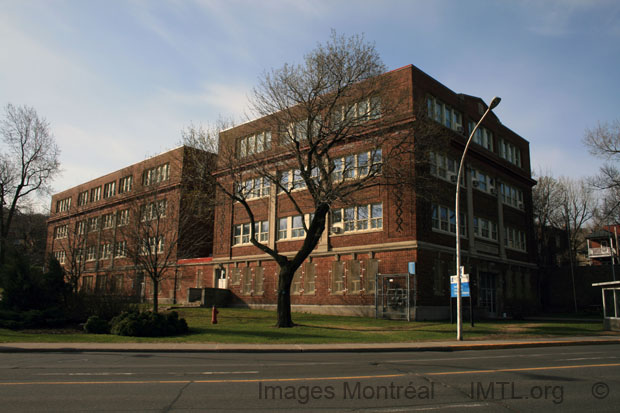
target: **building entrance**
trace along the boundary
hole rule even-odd
[[[497,315],[497,286],[496,288],[497,280],[497,274],[488,272],[480,272],[479,299],[479,305],[484,308],[485,308],[489,315],[493,316]]]

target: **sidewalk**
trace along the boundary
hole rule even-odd
[[[0,343],[0,353],[33,352],[208,352],[273,353],[291,352],[396,352],[419,351],[454,351],[538,347],[613,344],[620,344],[620,336],[597,336],[592,337],[533,338],[529,339],[497,340],[447,341],[433,341],[401,343],[379,343],[371,344],[365,343],[321,344],[239,344],[217,343],[66,343]]]

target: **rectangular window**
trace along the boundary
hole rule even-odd
[[[118,226],[123,226],[128,224],[129,222],[129,209],[125,209],[125,210],[118,211],[117,216],[118,214]]]
[[[345,232],[349,232],[373,230],[380,230],[383,226],[382,204],[379,203],[375,204],[361,205],[352,207],[348,207],[340,209],[332,209],[331,214],[332,233],[338,233],[332,229],[341,227]]]
[[[101,249],[99,259],[101,260],[108,259],[112,257],[112,245],[111,243],[107,243],[102,245],[101,244]]]
[[[427,113],[430,118],[442,124],[447,127],[460,133],[463,133],[462,118],[462,114],[458,111],[433,96],[428,95],[427,98]]]
[[[88,203],[89,195],[89,191],[87,190],[80,193],[79,192],[78,199],[78,206],[83,206],[87,204]]]
[[[118,193],[121,194],[129,192],[132,190],[133,181],[133,177],[134,176],[131,175],[124,177],[119,180],[119,184]]]
[[[55,239],[62,239],[67,238],[68,234],[68,224],[64,224],[66,225],[62,225],[55,228]]]
[[[305,235],[305,231],[303,227],[303,216],[299,215],[292,217],[291,234],[291,238],[297,238],[302,237]]]
[[[509,142],[504,139],[500,139],[500,149],[499,153],[500,157],[517,166],[522,168],[521,157],[521,152],[519,148],[513,144]]]
[[[87,292],[89,293],[93,291],[93,276],[84,276],[82,280],[82,285],[81,287],[82,291]]]
[[[87,249],[87,256],[86,260],[88,261],[92,261],[96,260],[97,249],[96,246],[89,246]]]
[[[90,202],[95,202],[100,200],[101,198],[101,186],[91,189],[90,196]]]
[[[505,232],[505,244],[507,248],[515,249],[525,252],[527,250],[526,243],[526,235],[524,231],[523,231],[508,227],[506,227]]]
[[[478,217],[474,217],[474,232],[475,236],[481,238],[493,241],[498,241],[498,228],[496,223],[487,219]]]
[[[255,235],[259,242],[263,243],[268,241],[269,233],[269,221],[262,221],[258,222],[255,222]]]
[[[114,227],[114,222],[115,214],[113,213],[108,213],[110,214],[103,215],[102,220],[103,225],[103,229],[109,229]]]
[[[452,233],[456,233],[456,219],[454,210],[450,208],[433,204],[432,207],[432,229],[434,230]],[[466,221],[465,214],[461,211],[459,220],[460,232],[460,237],[465,238],[467,237],[466,232]]]
[[[242,158],[271,149],[271,131],[265,131],[253,135],[247,136],[242,138],[237,141],[237,154],[238,158]]]
[[[155,201],[142,206],[141,209],[141,221],[149,221],[166,217],[167,203],[166,198],[161,200]]]
[[[76,232],[78,235],[82,235],[86,233],[87,225],[87,221],[80,221],[76,223]]]
[[[57,251],[53,253],[55,258],[60,264],[64,264],[66,259],[66,252],[64,251]]]
[[[64,212],[69,211],[71,204],[71,199],[70,197],[57,201],[56,206],[56,212]]]
[[[119,258],[128,256],[127,255],[127,242],[125,241],[119,241],[116,243],[115,252],[115,257],[119,257]]]
[[[88,231],[90,232],[94,232],[99,230],[99,217],[93,217],[88,219]]]
[[[278,226],[278,240],[285,239],[288,237],[288,218],[280,218],[278,221],[279,225]]]
[[[112,182],[106,183],[103,188],[103,199],[111,197],[115,195],[116,186],[116,182],[114,181]]]
[[[500,190],[501,198],[503,203],[522,210],[524,209],[523,196],[523,191],[510,185],[501,182],[500,186]]]
[[[147,186],[163,182],[169,180],[169,162],[146,170],[143,173],[143,185]]]

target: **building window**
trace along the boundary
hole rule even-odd
[[[86,260],[88,261],[92,261],[96,260],[97,249],[96,246],[89,246],[87,249],[87,255]]]
[[[259,222],[255,222],[255,234],[259,242],[266,242],[268,241],[269,233],[269,222],[267,221],[261,221]]]
[[[107,243],[102,245],[101,246],[100,256],[99,259],[101,260],[108,259],[112,257],[112,245],[111,243]]]
[[[485,127],[479,126],[472,140],[477,144],[489,150],[490,151],[494,151],[493,133]],[[476,123],[471,121],[469,123],[469,128],[470,134],[474,128]]]
[[[169,179],[169,162],[146,170],[143,173],[143,177],[142,181],[144,186],[148,186],[166,181]]]
[[[87,204],[88,203],[89,195],[89,191],[87,190],[78,194],[78,206],[83,206]]]
[[[251,226],[250,222],[245,224],[239,224],[234,226],[233,231],[233,246],[237,245],[250,244],[251,230]],[[259,242],[264,242],[268,241],[269,224],[268,221],[259,221],[255,223],[255,235]]]
[[[270,190],[270,180],[265,177],[256,178],[244,181],[238,184],[237,188],[237,192],[240,197],[247,200],[269,196]]]
[[[99,228],[99,217],[92,217],[88,219],[88,231],[91,232],[97,231]]]
[[[522,168],[521,155],[520,149],[513,144],[503,139],[500,139],[500,149],[499,153],[500,157],[517,166]]]
[[[102,220],[103,229],[109,229],[114,227],[114,221],[115,215],[114,213],[111,213],[103,215]]]
[[[447,127],[460,133],[463,133],[462,119],[462,115],[460,112],[432,96],[427,96],[427,113],[429,117]]]
[[[332,161],[332,177],[334,181],[339,181],[343,179],[355,179],[362,178],[368,175],[369,172],[375,174],[381,172],[382,162],[382,151],[380,147],[371,151],[350,155],[340,158],[334,158]]]
[[[332,233],[338,233],[341,228],[343,232],[351,232],[373,230],[378,230],[383,229],[382,204],[379,203],[350,207],[339,209],[332,209],[331,219]]]
[[[231,278],[231,285],[240,285],[241,281],[241,268],[232,268],[231,273],[230,280]]]
[[[106,183],[103,188],[103,199],[111,197],[115,195],[116,187],[116,182],[114,181],[112,182]]]
[[[71,204],[71,197],[60,200],[58,200],[56,204],[56,213],[69,211]]]
[[[153,255],[163,253],[165,243],[165,239],[162,235],[158,237],[150,237],[142,241],[141,255]]]
[[[278,240],[293,239],[299,239],[305,237],[304,219],[307,225],[310,221],[311,223],[312,216],[310,213],[305,215],[299,215],[282,218],[278,219]]]
[[[375,120],[381,117],[381,99],[377,96],[372,96],[348,105],[343,105],[335,109],[332,113],[332,122],[335,128],[341,127],[343,125],[360,124],[370,120]]]
[[[142,206],[141,207],[141,222],[149,221],[166,217],[167,202],[166,198],[161,200],[155,201]]]
[[[455,213],[453,209],[443,206],[432,204],[432,230],[451,233],[456,233],[456,222]],[[460,227],[460,236],[466,239],[466,219],[464,213],[460,211],[460,217],[459,221]]]
[[[242,158],[271,149],[271,131],[264,131],[259,133],[241,138],[237,142],[237,150],[238,158]]]
[[[117,216],[118,214],[118,226],[123,226],[128,224],[129,222],[129,209],[125,209],[125,210],[118,211]]]
[[[64,251],[57,251],[53,253],[55,258],[60,264],[64,264],[66,260],[66,252]]]
[[[115,252],[115,257],[119,257],[119,258],[128,256],[127,255],[127,242],[125,241],[118,241],[117,243],[116,241]]]
[[[473,187],[481,191],[491,194],[495,194],[495,179],[490,176],[484,172],[471,168],[472,179],[472,183]]]
[[[68,224],[67,224],[56,227],[54,233],[54,238],[57,239],[62,239],[67,238],[68,234]]]
[[[101,186],[91,189],[90,196],[90,202],[95,202],[100,200],[101,198]]]
[[[429,156],[431,172],[432,175],[447,181],[454,183],[456,183],[456,178],[458,174],[458,162],[454,159],[440,153],[430,152]],[[465,186],[465,177],[462,173],[461,180],[461,186]]]
[[[494,241],[498,241],[498,227],[496,223],[487,219],[478,217],[474,217],[474,233],[476,237]]]
[[[124,177],[119,180],[119,184],[118,193],[121,194],[129,192],[132,190],[133,181],[133,177],[134,176],[131,175]]]
[[[523,231],[508,227],[505,227],[505,244],[507,248],[509,248],[525,252],[527,250],[526,245],[526,235],[524,231]]]
[[[123,275],[121,274],[116,274],[114,275],[113,275],[110,281],[109,290],[112,293],[119,293],[123,291]]]
[[[501,182],[500,187],[501,198],[503,203],[519,209],[524,209],[523,196],[523,191],[507,184]]]

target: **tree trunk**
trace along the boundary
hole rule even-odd
[[[294,326],[291,314],[291,305],[290,292],[293,276],[294,278],[294,272],[289,264],[281,268],[279,275],[277,308],[277,320],[276,327],[281,328],[289,328]]]
[[[153,312],[156,313],[158,312],[158,296],[159,284],[158,280],[154,279],[152,284],[153,286]]]

